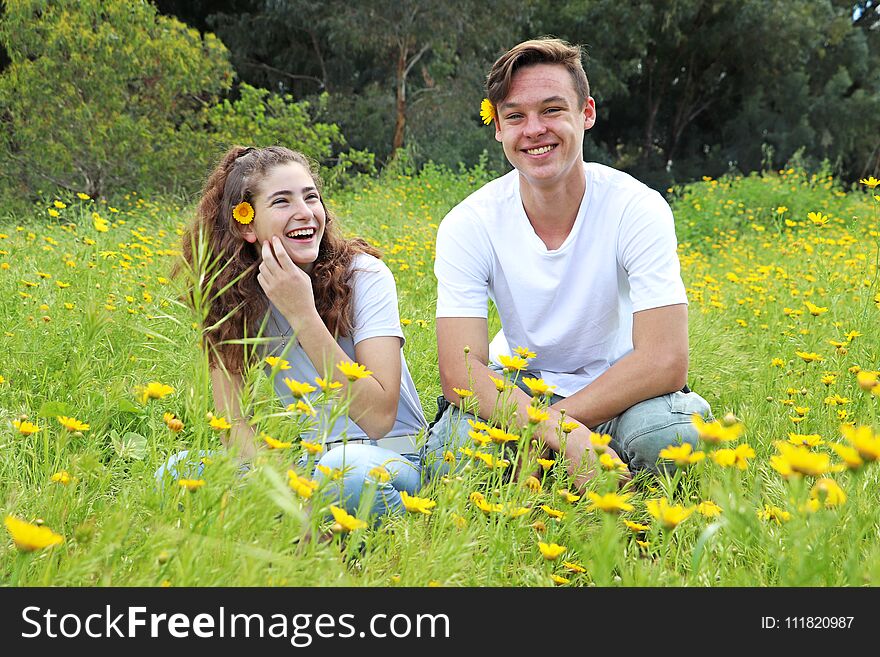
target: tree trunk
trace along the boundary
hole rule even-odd
[[[393,157],[397,150],[403,146],[406,121],[406,82],[407,68],[406,64],[407,50],[405,47],[399,50],[398,57],[396,75],[396,116],[394,133],[391,152],[390,156]]]

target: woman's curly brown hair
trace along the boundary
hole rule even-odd
[[[233,208],[243,201],[251,202],[260,180],[274,167],[289,162],[299,163],[309,172],[320,192],[323,185],[316,167],[301,153],[279,146],[260,148],[235,146],[224,155],[207,180],[198,205],[195,220],[183,237],[183,259],[193,275],[193,285],[202,285],[198,296],[209,301],[204,327],[210,367],[216,367],[220,361],[230,373],[241,373],[256,352],[232,341],[257,337],[269,307],[269,301],[256,279],[261,258],[259,246],[245,241],[233,216]],[[352,331],[350,269],[352,258],[361,251],[380,258],[380,253],[362,239],[342,239],[335,216],[327,209],[322,196],[321,202],[326,214],[325,230],[320,243],[318,255],[310,273],[317,312],[333,336],[347,336]],[[196,290],[191,287],[188,301],[196,307]],[[215,265],[215,271],[203,272],[205,260]]]

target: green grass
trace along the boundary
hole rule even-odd
[[[746,427],[743,439],[756,453],[744,469],[722,467],[709,457],[670,479],[645,479],[632,492],[633,511],[617,516],[590,509],[588,498],[567,504],[556,491],[569,485],[560,464],[546,474],[540,493],[509,483],[477,462],[421,493],[437,502],[432,515],[410,514],[329,543],[300,541],[302,534],[321,529],[322,514],[308,514],[285,480],[296,454],[264,451],[247,477],[222,456],[213,460],[197,493],[155,489],[151,473],[179,448],[216,448],[220,443],[204,419],[213,406],[192,314],[179,303],[179,283],[167,280],[190,209],[128,195],[113,213],[106,204],[70,198],[54,219],[45,208],[0,224],[0,504],[0,512],[49,527],[66,539],[51,549],[22,553],[8,537],[0,544],[0,572],[6,585],[353,585],[546,586],[552,573],[567,577],[572,585],[821,586],[880,584],[877,502],[878,466],[828,474],[848,495],[844,505],[804,511],[815,477],[784,479],[768,462],[791,432],[820,435],[826,444],[812,449],[841,463],[826,443],[839,442],[842,421],[877,427],[879,397],[859,388],[851,369],[880,370],[876,327],[880,318],[877,279],[878,223],[874,199],[860,190],[846,192],[826,175],[791,171],[693,184],[673,191],[683,273],[690,300],[691,386],[707,398],[718,418],[732,412]],[[457,174],[431,168],[416,177],[386,175],[334,196],[332,204],[348,233],[364,236],[381,249],[397,280],[408,362],[429,420],[434,415],[439,387],[434,330],[433,246],[436,228],[446,211],[486,179],[484,171]],[[265,377],[256,374],[252,379],[257,427],[277,438],[296,439],[296,426],[283,416]],[[673,530],[661,528],[646,510],[646,501],[662,497],[688,508],[711,499],[724,510],[716,519],[694,512]],[[519,517],[480,511],[469,498],[476,490],[504,508],[530,507]],[[143,404],[136,389],[152,380],[169,384],[175,393]],[[554,562],[542,558],[537,541],[562,544],[568,551]],[[87,431],[69,434],[54,418],[69,415],[91,425]],[[783,523],[758,517],[767,504],[791,514]],[[602,473],[590,484],[597,493],[615,489],[612,475]],[[186,425],[180,434],[171,433],[161,418],[174,412]],[[24,437],[12,423],[26,418],[42,430]],[[93,211],[113,222],[105,233],[94,229]],[[806,215],[818,211],[831,217],[826,226],[815,226]],[[623,518],[651,526],[637,535],[622,525]],[[61,469],[75,478],[67,486],[49,481]],[[562,520],[550,519],[541,505],[566,511]],[[823,362],[805,362],[797,352],[818,352]],[[587,572],[572,573],[561,562],[579,563]],[[813,317],[804,301],[829,309]],[[809,407],[799,423],[794,407]]]

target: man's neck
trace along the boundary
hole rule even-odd
[[[565,240],[573,227],[586,190],[586,179],[582,166],[576,170],[577,174],[558,184],[550,186],[533,185],[520,174],[520,192],[524,209],[529,220],[538,237],[542,239],[548,250],[558,249]]]

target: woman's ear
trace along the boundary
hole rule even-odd
[[[245,225],[240,225],[240,233],[242,237],[245,241],[253,244],[257,242],[257,237],[255,232],[252,227],[252,224],[247,224]]]

